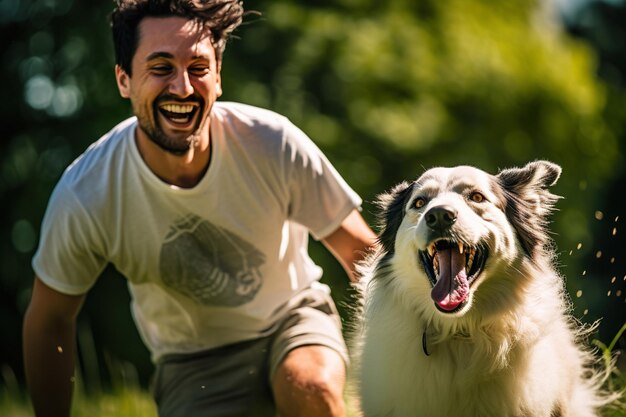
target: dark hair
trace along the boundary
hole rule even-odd
[[[205,30],[210,30],[217,61],[220,62],[229,36],[241,22],[244,14],[241,0],[115,0],[116,6],[111,16],[111,23],[116,62],[127,74],[131,76],[131,63],[138,44],[138,25],[144,17],[165,17],[174,16],[187,18],[196,22]]]

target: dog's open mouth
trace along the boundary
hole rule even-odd
[[[471,247],[462,243],[446,239],[442,239],[430,244],[426,251],[419,251],[421,262],[433,287],[431,294],[437,308],[444,313],[453,313],[461,309],[468,299],[471,287],[483,270],[488,253],[485,248],[477,247]]]

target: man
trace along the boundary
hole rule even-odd
[[[109,261],[128,278],[135,322],[156,363],[154,394],[161,416],[302,416],[345,416],[343,394],[347,356],[339,319],[326,287],[318,282],[321,272],[306,252],[308,233],[323,241],[355,280],[353,267],[376,239],[357,211],[361,202],[310,140],[286,119],[270,111],[235,103],[215,102],[221,94],[220,71],[225,41],[241,21],[243,9],[237,0],[119,0],[111,19],[116,53],[116,79],[121,96],[130,100],[135,117],[122,122],[94,144],[69,167],[53,191],[43,223],[40,245],[32,263],[36,274],[31,302],[24,320],[24,359],[28,385],[37,416],[69,416],[75,356],[75,320],[87,292]]]

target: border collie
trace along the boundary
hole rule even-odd
[[[360,406],[365,417],[580,417],[597,416],[598,409],[611,399],[600,390],[604,374],[594,370],[594,357],[582,344],[589,331],[572,317],[563,279],[555,270],[555,251],[548,232],[549,217],[559,197],[549,191],[562,173],[559,166],[547,161],[536,161],[519,168],[504,169],[494,176],[472,166],[440,167],[428,170],[413,183],[403,182],[379,198],[381,227],[379,250],[368,258],[362,266],[363,309],[356,335],[356,381]]]

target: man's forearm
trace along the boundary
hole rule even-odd
[[[74,321],[52,320],[38,315],[38,311],[31,306],[25,315],[23,339],[26,380],[35,412],[36,417],[52,416],[59,417],[69,417],[74,384],[75,346],[75,325]]]

